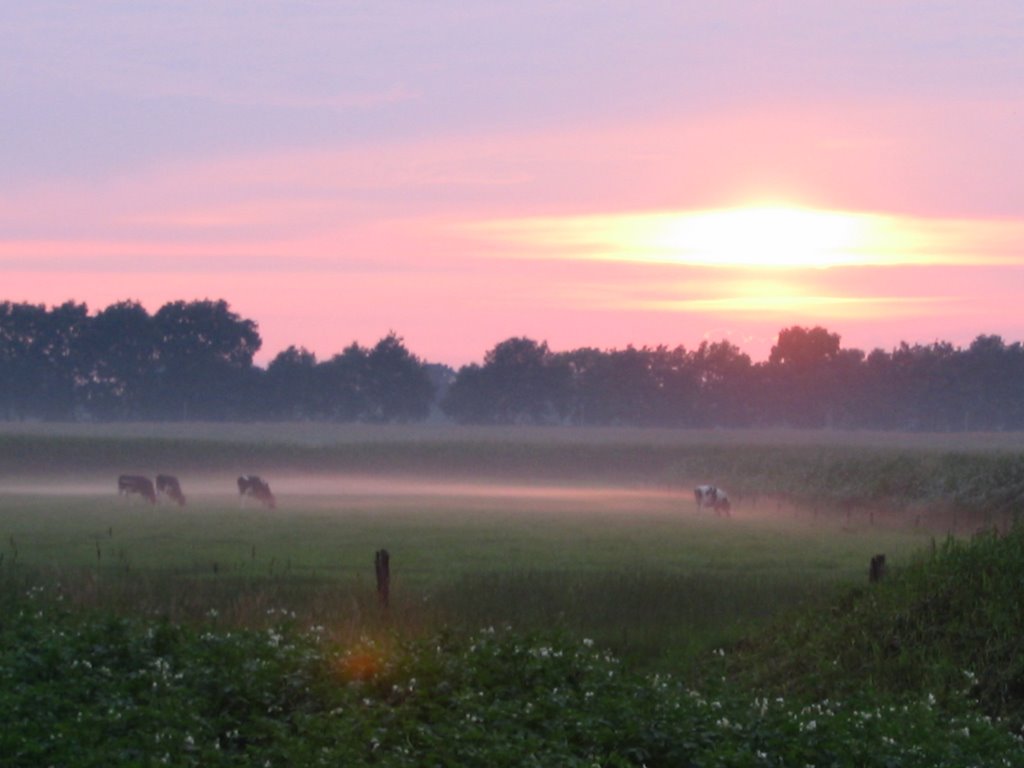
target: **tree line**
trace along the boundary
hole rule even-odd
[[[225,301],[168,302],[152,315],[138,303],[125,300],[90,316],[85,304],[70,302],[52,308],[22,303],[0,302],[0,416],[7,419],[146,420],[322,419],[376,422],[424,420],[430,413],[436,393],[433,368],[412,355],[397,336],[391,333],[369,349],[355,343],[322,363],[304,349],[289,346],[263,370],[252,361],[262,344],[256,323],[232,312]]]
[[[666,346],[602,350],[587,348],[553,353],[545,344],[521,337],[503,341],[488,352],[482,365],[465,366],[458,373],[441,405],[450,418],[462,422],[508,423],[513,422],[684,427],[788,427],[937,431],[974,431],[1024,429],[1024,347],[1018,342],[1008,344],[997,335],[980,335],[964,350],[944,341],[925,345],[902,343],[890,351],[842,348],[840,336],[821,327],[792,327],[781,330],[767,360],[757,364],[730,341],[702,342],[695,350]]]
[[[788,426],[942,431],[1024,429],[1024,348],[994,335],[980,335],[965,349],[941,341],[925,345],[901,343],[889,351],[843,348],[839,335],[824,328],[795,326],[781,330],[767,360],[756,364],[731,341],[703,342],[695,349],[662,346],[552,351],[546,343],[523,337],[506,338],[486,353],[482,363],[455,369],[420,359],[392,332],[369,348],[354,343],[324,361],[302,347],[290,346],[263,368],[252,362],[262,343],[256,323],[233,313],[225,301],[168,302],[152,315],[138,303],[125,300],[90,315],[85,304],[70,302],[50,308],[24,303],[0,302],[0,418],[68,420],[325,420],[347,422],[409,422],[441,417],[458,423],[616,425],[679,427]]]

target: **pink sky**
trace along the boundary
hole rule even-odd
[[[73,298],[96,310],[121,299],[138,299],[153,312],[167,300],[221,298],[261,327],[263,363],[292,343],[327,357],[354,341],[369,345],[393,329],[422,358],[461,366],[511,335],[529,335],[558,349],[731,340],[761,360],[783,326],[821,324],[841,334],[845,346],[889,348],[901,341],[968,343],[981,332],[1024,340],[1024,29],[1023,7],[1013,1],[942,6],[921,2],[745,3],[544,3],[413,6],[398,3],[302,5],[276,2],[153,3],[135,11],[106,0],[67,14],[45,2],[0,11],[0,91],[5,141],[0,149],[0,299],[54,304]],[[611,254],[579,221],[612,225],[765,203],[886,218],[898,232],[925,231],[929,258],[912,264],[899,256],[906,238],[893,237],[893,263],[825,268],[747,267],[649,257],[641,230]],[[743,248],[771,252],[755,238]]]

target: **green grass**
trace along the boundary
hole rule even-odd
[[[1024,729],[1024,527],[1019,526],[1005,536],[980,535],[969,541],[948,539],[935,549],[922,553],[900,571],[897,578],[846,592],[822,614],[805,613],[743,642],[730,657],[732,674],[746,679],[749,686],[785,695],[797,694],[804,697],[845,696],[864,689],[890,696],[900,694],[938,697],[941,702],[969,696],[990,716],[1004,719],[1016,733]]]
[[[1022,534],[943,541],[954,513],[960,531],[1010,522],[1016,516],[1021,457],[1011,438],[962,446],[925,445],[912,435],[888,444],[868,436],[732,434],[552,430],[332,430],[208,424],[201,436],[166,431],[148,438],[124,428],[39,429],[0,436],[0,723],[2,765],[391,765],[903,766],[1024,765],[1018,728],[1023,695]],[[179,472],[191,503],[183,510],[116,499],[113,480],[121,470]],[[686,488],[697,479],[715,479],[744,497],[730,521],[697,515]],[[242,471],[266,472],[279,495],[279,510],[238,509],[232,477]],[[376,603],[372,554],[383,546],[392,553],[392,605],[386,612]],[[883,585],[866,585],[869,558],[886,552],[891,573]],[[319,494],[303,492],[299,475],[323,485]]]
[[[243,509],[215,498],[178,509],[86,496],[0,496],[0,564],[48,572],[77,603],[193,620],[214,609],[237,626],[252,626],[268,607],[286,606],[309,621],[344,625],[354,632],[379,620],[375,604],[374,551],[386,547],[392,558],[392,615],[413,630],[452,624],[471,628],[509,622],[524,628],[560,627],[595,637],[627,658],[645,665],[683,664],[693,654],[742,633],[748,625],[801,602],[827,597],[840,584],[864,581],[869,557],[883,550],[896,565],[929,540],[924,534],[876,527],[847,532],[834,523],[754,518],[727,521],[697,515],[689,502],[682,506],[670,495],[606,497],[599,491],[579,497],[490,498],[484,490],[469,499],[434,495],[320,500],[293,499],[288,510]]]

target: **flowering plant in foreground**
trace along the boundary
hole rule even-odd
[[[669,675],[636,675],[591,641],[556,635],[524,635],[506,628],[409,640],[369,638],[339,647],[321,627],[301,628],[286,614],[272,629],[231,631],[215,626],[196,627],[67,611],[38,590],[4,598],[0,632],[0,751],[5,766],[132,764],[194,766],[380,765],[739,766],[1024,766],[1021,739],[980,715],[937,708],[933,699],[872,701],[858,698],[810,703],[755,695],[724,683],[694,688]]]

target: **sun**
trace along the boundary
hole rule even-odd
[[[666,217],[651,222],[642,248],[662,253],[675,260],[698,266],[780,268],[824,268],[865,264],[879,250],[870,246],[879,240],[880,222],[868,216],[852,213],[777,205],[703,211]]]
[[[664,263],[713,268],[818,269],[927,261],[930,255],[922,251],[923,240],[894,217],[879,214],[822,209],[785,204],[769,204],[705,210],[602,214],[561,217],[534,217],[483,222],[475,227],[507,243],[526,247],[531,254],[557,258]]]
[[[797,270],[857,267],[1019,263],[1024,227],[1019,222],[995,220],[935,219],[895,214],[817,208],[785,203],[775,203],[700,210],[664,210],[559,216],[539,216],[479,221],[460,228],[485,238],[494,253],[508,257],[670,264],[712,269]]]

